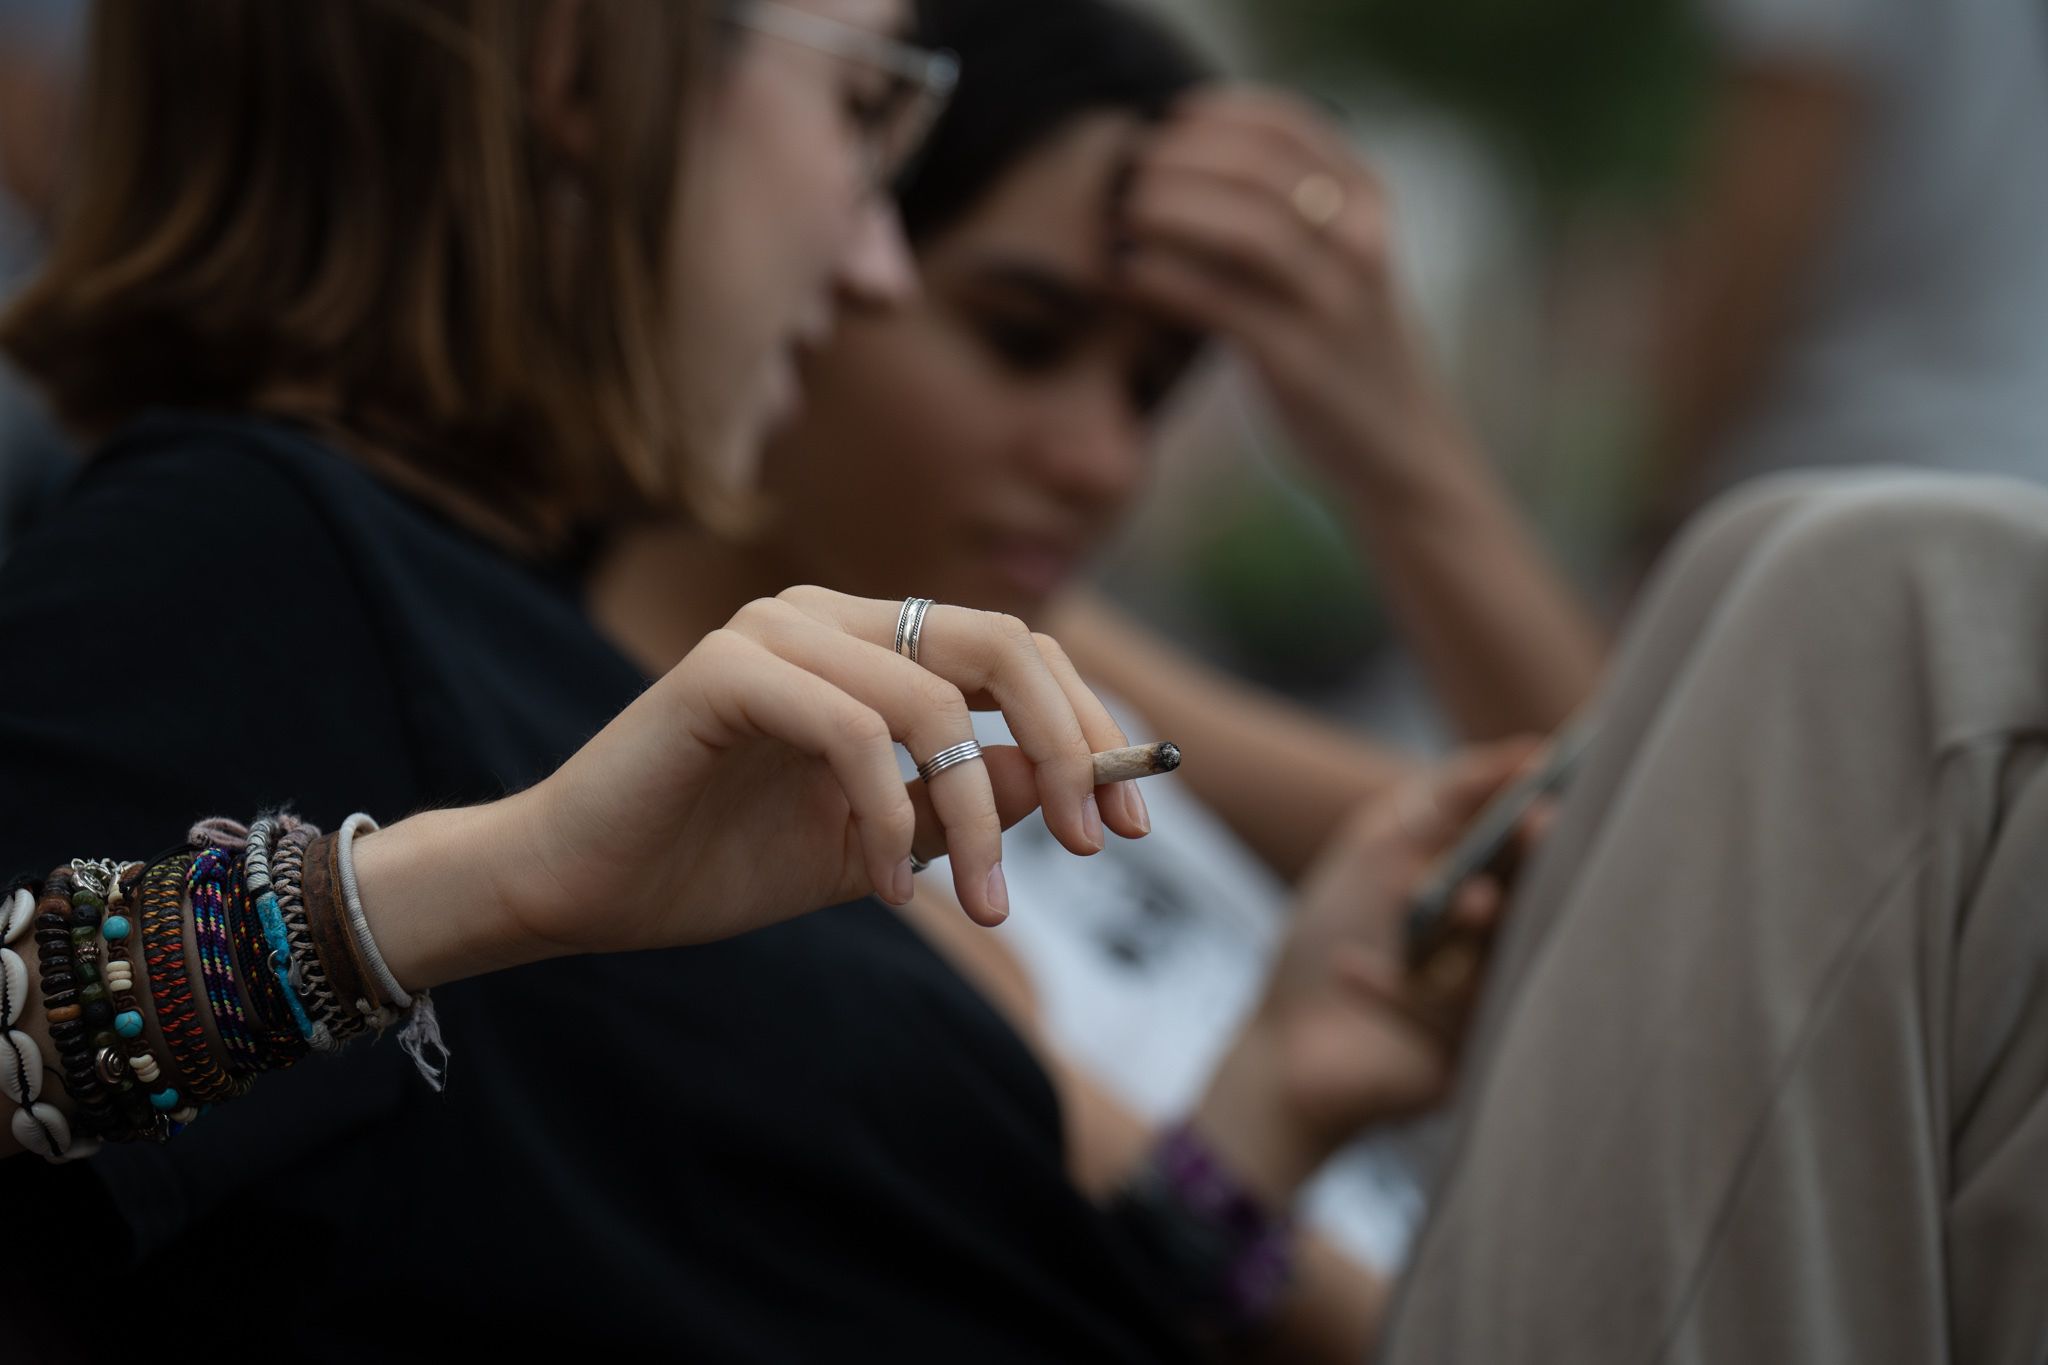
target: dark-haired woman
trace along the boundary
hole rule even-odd
[[[1009,838],[1006,868],[1016,913],[999,936],[952,933],[957,910],[922,896],[918,922],[995,975],[995,997],[1070,1064],[1067,1110],[1079,1169],[1116,1172],[1141,1156],[1143,1129],[1191,1110],[1254,1009],[1289,927],[1291,896],[1312,900],[1360,874],[1359,828],[1415,762],[1196,662],[1074,592],[1077,575],[1127,520],[1144,491],[1156,426],[1204,343],[1236,344],[1256,365],[1281,413],[1355,502],[1367,546],[1400,596],[1435,676],[1475,735],[1555,727],[1591,686],[1601,656],[1590,627],[1429,385],[1393,296],[1382,194],[1336,130],[1281,92],[1225,87],[1159,16],[1106,0],[1051,0],[1029,7],[923,0],[922,25],[972,72],[897,192],[923,285],[901,306],[852,309],[832,344],[810,357],[805,408],[770,444],[763,475],[769,515],[741,536],[652,527],[624,537],[595,577],[598,614],[653,674],[663,671],[747,599],[798,581],[880,596],[904,588],[1015,615],[1057,634],[1127,732],[1175,736],[1194,757],[1175,780],[1151,790],[1153,835],[1082,863],[1028,824]],[[1389,1142],[1350,1146],[1304,1194],[1302,1210],[1355,1257],[1392,1268],[1421,1208],[1419,1180]],[[1301,203],[1318,190],[1338,198],[1329,222],[1310,222]],[[999,719],[984,718],[983,741],[1005,739]],[[1091,1122],[1102,1088],[1116,1103]]]

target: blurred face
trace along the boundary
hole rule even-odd
[[[800,400],[797,354],[824,345],[843,301],[883,308],[911,293],[915,279],[893,207],[873,186],[870,155],[878,112],[887,110],[892,84],[886,71],[825,47],[740,27],[735,33],[736,48],[690,147],[685,213],[681,213],[682,317],[690,331],[688,368],[707,467],[722,487],[740,490],[754,485],[760,448],[769,431],[793,417]],[[850,30],[895,36],[907,25],[907,0],[784,0],[783,8],[827,19]]]
[[[1111,181],[1139,128],[1131,117],[1103,114],[1084,117],[1012,168],[966,218],[926,245],[919,259],[924,288],[907,306],[883,314],[862,308],[844,322],[830,347],[806,359],[809,399],[799,419],[771,445],[766,481],[777,515],[761,546],[787,574],[880,598],[920,595],[1033,617],[1112,532],[1142,485],[1153,416],[1193,356],[1197,339],[1121,303],[1114,283],[1107,230]]]

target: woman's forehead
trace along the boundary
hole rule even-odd
[[[1086,115],[1021,157],[992,183],[978,203],[951,229],[939,235],[938,245],[956,241],[976,256],[992,253],[1036,262],[1064,274],[1093,277],[1106,273],[1111,232],[1111,196],[1117,168],[1129,158],[1141,124],[1129,115],[1106,112]]]
[[[892,36],[908,36],[915,27],[915,13],[911,0],[783,0],[799,8],[805,9],[840,22]]]

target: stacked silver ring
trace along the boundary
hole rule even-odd
[[[900,610],[894,641],[894,651],[914,662],[918,662],[921,634],[926,614],[934,604],[931,599],[912,597],[905,599]]]
[[[982,759],[982,748],[976,740],[969,739],[943,749],[917,766],[918,777],[928,784],[937,775],[951,768]]]

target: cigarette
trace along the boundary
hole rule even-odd
[[[1102,785],[1172,772],[1180,766],[1182,755],[1178,746],[1169,742],[1159,742],[1105,751],[1093,755],[1095,784]]]

